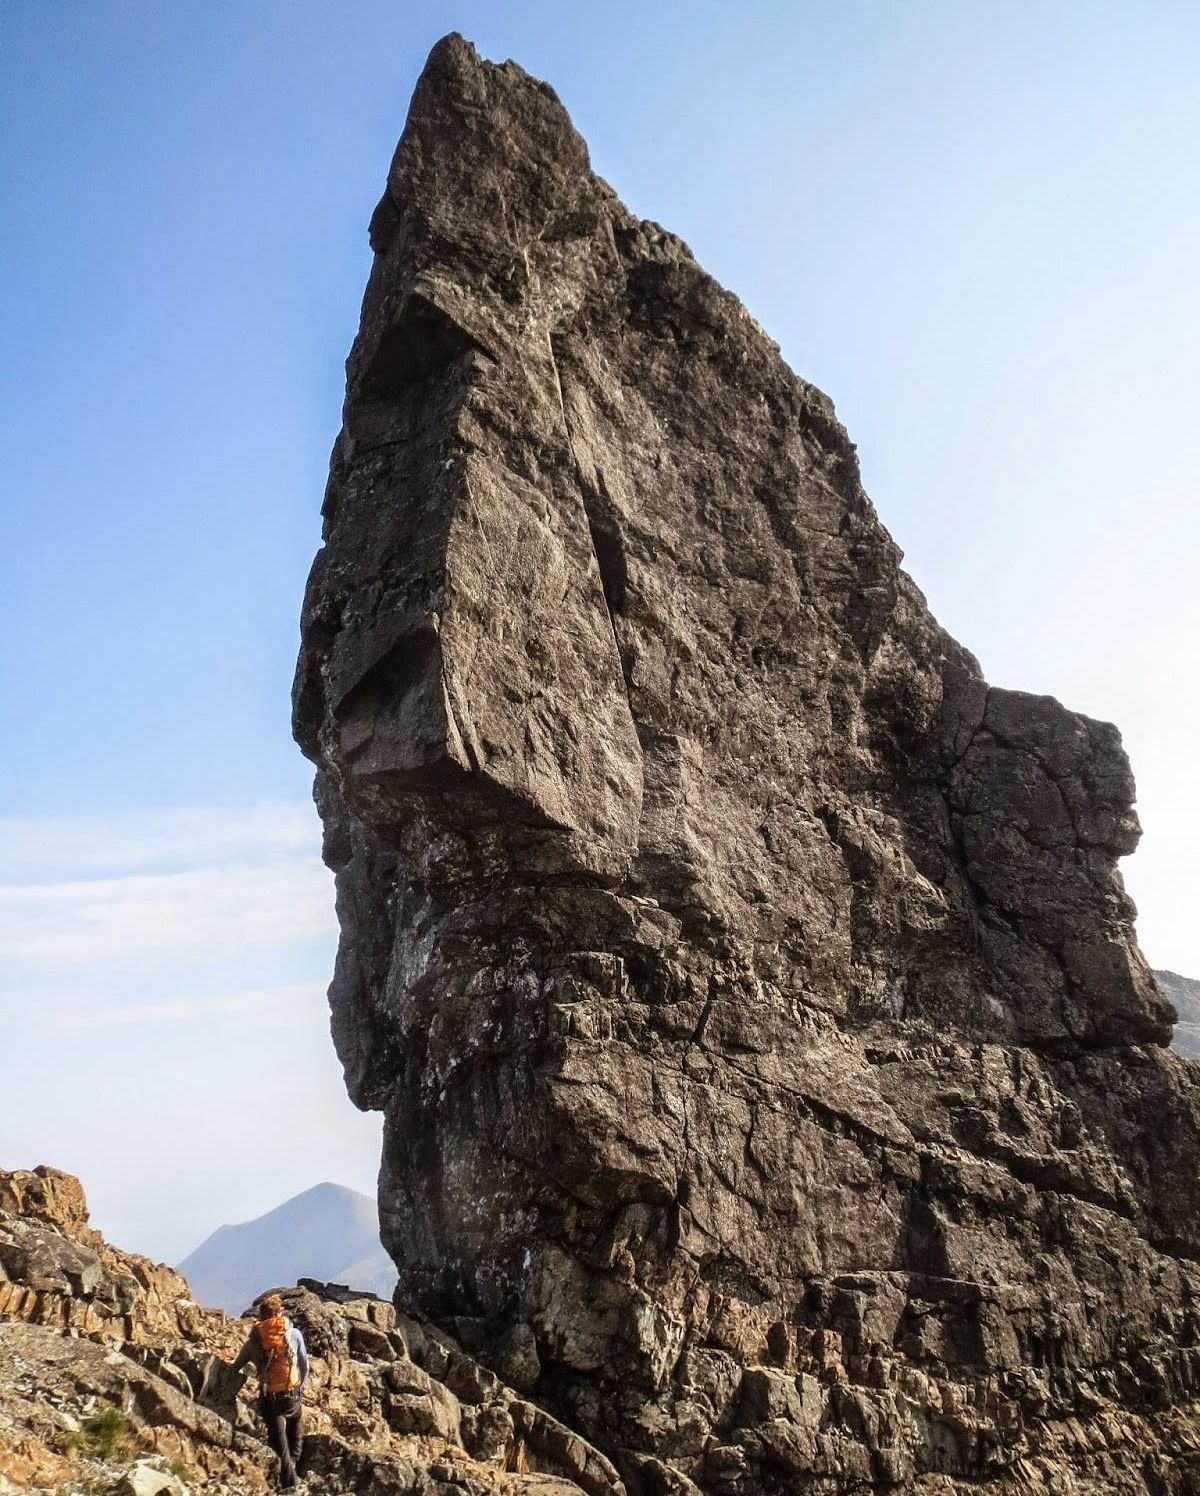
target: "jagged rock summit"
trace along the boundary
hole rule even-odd
[[[1195,1072],[1165,1050],[1174,1016],[1139,951],[1116,860],[1137,842],[1132,779],[1116,730],[1042,698],[987,686],[973,658],[934,621],[863,490],[854,451],[827,398],[791,372],[760,327],[669,232],[632,216],[590,169],[586,147],[547,85],[451,36],[431,53],[370,229],[374,255],[305,607],[294,704],[297,739],[312,759],[343,931],[331,994],[335,1040],[354,1101],[386,1112],[379,1216],[405,1300],[447,1323],[495,1370],[606,1449],[633,1490],[726,1492],[926,1489],[1194,1491],[1200,1226]]]

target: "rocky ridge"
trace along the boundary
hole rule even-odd
[[[248,1322],[196,1306],[178,1273],[112,1247],[90,1228],[79,1181],[52,1169],[0,1172],[0,1491],[113,1493],[117,1496],[253,1496],[274,1486],[274,1464],[254,1409],[254,1381],[227,1369],[248,1332]],[[288,1312],[305,1334],[311,1365],[305,1417],[304,1486],[312,1495],[408,1493],[413,1496],[619,1496],[620,1482],[605,1458],[539,1407],[501,1384],[450,1336],[376,1298],[335,1285],[304,1280],[282,1290]]]
[[[863,490],[854,449],[825,395],[794,375],[760,327],[668,231],[633,216],[590,170],[587,151],[551,88],[449,36],[430,54],[370,230],[374,254],[324,506],[324,539],[307,591],[295,695],[296,737],[313,761],[342,934],[331,993],[334,1038],[353,1100],[386,1113],[379,1214],[405,1303],[444,1323],[482,1360],[604,1450],[636,1492],[1195,1491],[1200,1410],[1200,1092],[1193,1068],[1165,1050],[1174,1016],[1138,948],[1116,861],[1137,843],[1133,780],[1116,729],[1043,698],[995,688],[932,617]]]

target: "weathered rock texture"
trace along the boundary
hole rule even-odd
[[[432,52],[370,229],[374,256],[305,608],[294,720],[312,760],[343,932],[331,994],[335,1038],[354,1100],[387,1113],[380,1214],[406,1299],[454,1324],[494,1366],[609,1450],[629,1483],[654,1491],[850,1491],[944,1475],[1011,1489],[1192,1491],[1187,1441],[1200,1382],[1198,1094],[1191,1070],[1165,1050],[1173,1016],[1137,947],[1116,860],[1137,841],[1132,779],[1116,730],[1042,698],[987,687],[973,658],[933,620],[861,486],[854,450],[825,396],[792,374],[767,336],[670,233],[632,216],[589,168],[586,149],[550,88],[450,37]]]

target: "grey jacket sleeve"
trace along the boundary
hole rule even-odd
[[[255,1368],[259,1369],[260,1355],[259,1357],[260,1342],[255,1330],[252,1327],[241,1350],[232,1365],[232,1369],[236,1371],[249,1363],[254,1364]]]
[[[292,1333],[295,1357],[300,1376],[301,1386],[306,1381],[309,1373],[309,1364],[305,1342],[301,1331],[293,1326]]]

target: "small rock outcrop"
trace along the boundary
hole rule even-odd
[[[1043,698],[995,688],[931,616],[863,489],[854,450],[827,397],[792,373],[762,329],[667,230],[634,217],[590,170],[586,147],[547,85],[451,36],[431,53],[369,232],[375,253],[324,505],[324,542],[309,580],[295,693],[295,733],[313,762],[342,933],[331,995],[334,1037],[353,1100],[386,1113],[379,1214],[405,1302],[454,1329],[476,1355],[611,1456],[629,1487],[653,1493],[898,1490],[1194,1491],[1200,1369],[1200,1095],[1193,1070],[1166,1050],[1174,1015],[1139,950],[1116,861],[1137,842],[1133,779],[1116,730]]]

